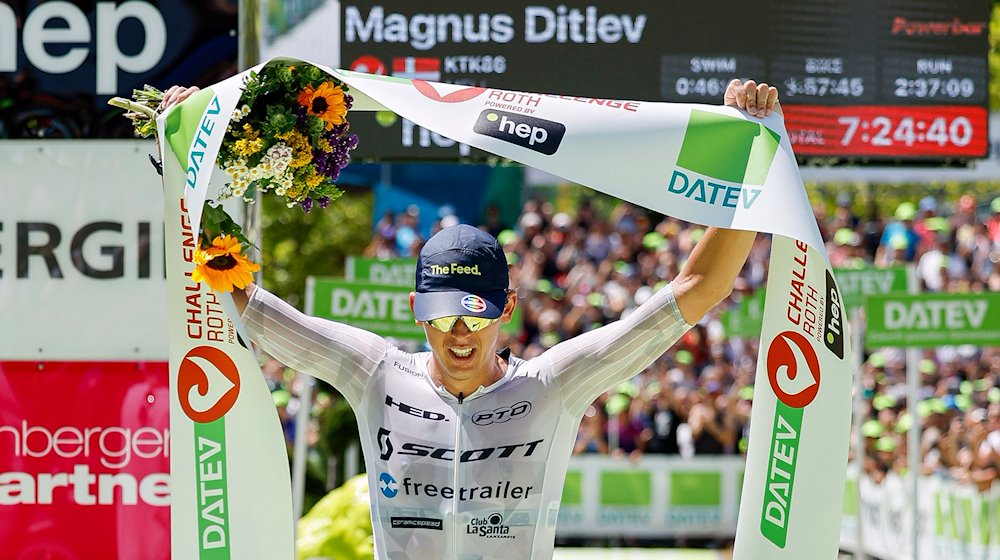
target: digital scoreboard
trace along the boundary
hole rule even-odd
[[[719,104],[730,78],[762,80],[779,87],[788,131],[796,153],[801,159],[824,158],[859,161],[962,161],[988,155],[988,39],[991,4],[988,0],[767,0],[752,3],[712,0],[684,3],[642,0],[547,3],[515,0],[486,4],[444,0],[431,4],[407,2],[346,2],[341,3],[341,66],[355,69],[421,79],[518,90],[617,99]],[[485,156],[407,123],[352,117],[364,135],[358,157],[376,157],[363,146],[378,137],[375,149],[388,159],[476,159]]]

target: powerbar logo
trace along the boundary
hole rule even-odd
[[[489,109],[481,113],[474,126],[474,132],[510,143],[547,155],[552,155],[557,151],[566,130],[565,125],[552,121],[525,115]]]
[[[785,547],[804,409],[817,397],[820,384],[820,369],[817,356],[808,339],[798,332],[786,331],[779,334],[771,341],[766,358],[766,368],[770,385],[777,398],[771,441],[771,459],[768,468],[761,522],[761,534],[780,549]]]
[[[757,122],[700,110],[692,110],[676,165],[668,184],[668,192],[708,205],[726,208],[751,208],[761,193],[761,189],[746,186],[761,186],[765,182],[780,142],[778,134]]]

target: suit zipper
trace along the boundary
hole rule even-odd
[[[459,499],[461,491],[460,469],[461,465],[460,459],[461,455],[460,447],[461,441],[461,430],[463,403],[464,397],[463,393],[459,393],[458,398],[458,405],[456,417],[456,423],[453,470],[453,518],[452,545],[455,560],[459,560],[460,556],[459,552],[460,532],[461,526],[460,521]]]

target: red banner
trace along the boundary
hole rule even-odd
[[[0,362],[0,560],[166,560],[170,559],[169,412],[167,363],[157,362]]]
[[[987,112],[984,107],[940,105],[914,106],[876,106],[872,105],[830,106],[783,104],[786,128],[797,156],[867,156],[894,159],[914,159],[930,157],[984,157],[988,151]]]

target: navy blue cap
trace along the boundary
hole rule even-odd
[[[508,265],[502,248],[493,236],[477,228],[463,224],[443,228],[428,240],[418,255],[415,283],[414,317],[421,322],[448,316],[463,315],[490,318],[496,318],[501,315],[505,306],[509,284]]]

